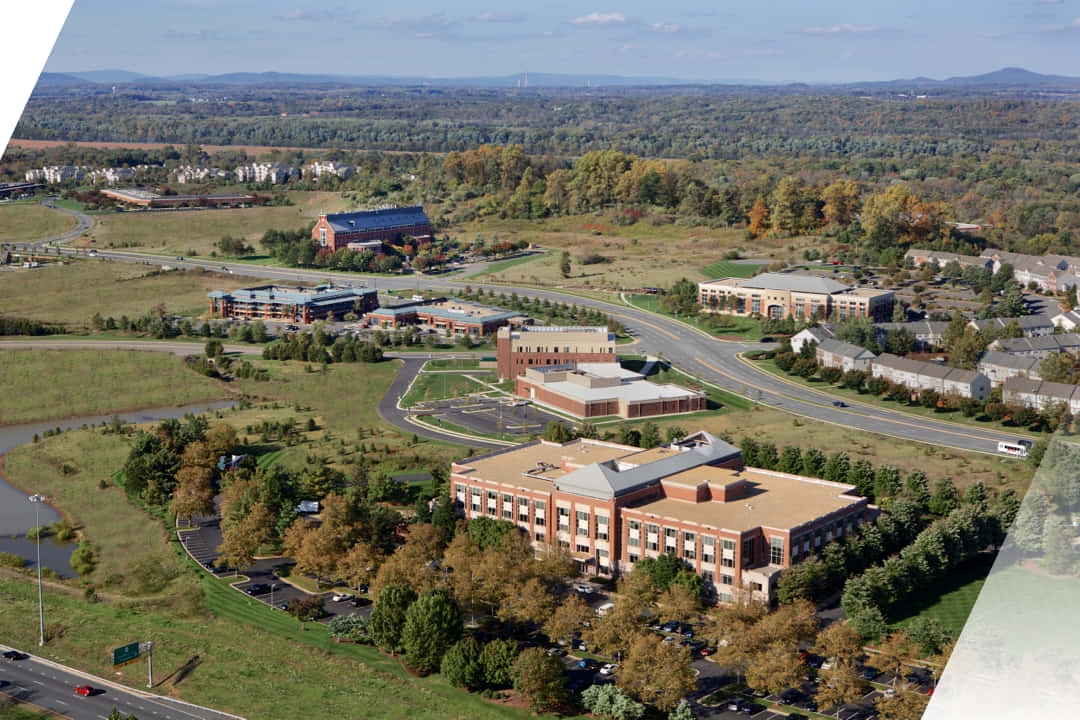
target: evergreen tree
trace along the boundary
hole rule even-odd
[[[414,669],[428,672],[440,667],[444,655],[449,648],[460,640],[463,630],[461,613],[457,603],[444,588],[436,588],[427,591],[408,607],[401,633],[401,644],[404,649],[404,662]]]
[[[372,638],[376,645],[385,651],[396,653],[402,651],[402,630],[405,623],[407,610],[416,599],[416,594],[407,586],[391,584],[381,589],[372,609],[370,628]]]

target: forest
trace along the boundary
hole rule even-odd
[[[164,166],[154,180],[166,183],[168,170],[182,164],[213,165],[227,169],[253,159],[243,147],[209,154],[203,143],[284,145],[259,157],[298,165],[316,159],[343,161],[358,168],[353,177],[298,181],[291,188],[341,191],[361,205],[423,203],[437,230],[485,218],[534,219],[584,213],[601,213],[604,226],[672,223],[744,229],[744,239],[823,236],[851,259],[874,263],[911,245],[976,254],[987,246],[1029,253],[1080,254],[1080,163],[1076,103],[1018,98],[950,98],[904,101],[827,95],[727,97],[687,94],[520,94],[507,91],[387,89],[331,93],[243,90],[243,97],[226,103],[162,101],[153,92],[115,97],[35,96],[15,133],[20,138],[176,143],[156,149],[100,149],[71,145],[43,149],[9,148],[0,165],[0,179],[18,179],[26,169],[44,164],[132,165],[146,163]],[[958,234],[951,223],[982,224],[979,233]]]

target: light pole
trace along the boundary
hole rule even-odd
[[[276,582],[270,585],[271,595],[271,600],[270,605],[271,609],[275,608],[274,599],[274,592],[277,586]]]
[[[37,561],[36,560],[37,570],[39,605],[39,646],[44,646],[43,613],[43,603],[41,573],[40,546],[40,539],[41,531],[39,517],[39,505],[46,500],[42,495],[36,494],[28,497],[30,502],[34,503],[35,511],[35,525]]]

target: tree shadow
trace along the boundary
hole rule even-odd
[[[180,684],[192,672],[203,662],[199,655],[194,655],[172,673],[164,678],[158,681],[158,685],[169,683],[175,686]]]

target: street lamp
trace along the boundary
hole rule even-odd
[[[276,582],[270,585],[271,595],[271,600],[270,605],[271,609],[275,608],[274,599],[274,592],[277,586]]]
[[[41,573],[40,544],[40,539],[41,531],[39,517],[39,505],[46,500],[41,494],[34,494],[27,499],[34,504],[35,510],[35,527],[37,554],[37,572],[39,604],[39,646],[44,646],[43,615],[43,603]]]

